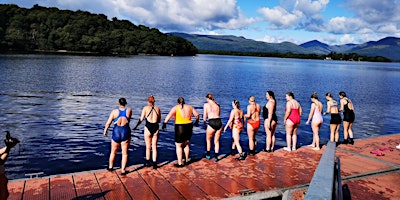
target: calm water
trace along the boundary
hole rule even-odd
[[[332,92],[338,101],[338,91],[344,90],[355,104],[356,120],[354,127],[355,138],[365,138],[400,132],[400,108],[396,103],[400,96],[400,63],[371,63],[244,57],[203,55],[195,57],[153,57],[137,56],[121,58],[117,57],[99,57],[24,55],[0,55],[0,129],[3,135],[5,130],[9,130],[22,141],[22,145],[14,149],[6,164],[7,175],[10,179],[25,178],[25,174],[39,172],[50,175],[105,168],[108,162],[110,139],[102,136],[104,124],[111,110],[116,108],[118,98],[127,97],[128,105],[134,111],[131,127],[136,124],[142,107],[146,105],[147,96],[151,94],[155,95],[157,104],[161,109],[164,118],[179,96],[182,96],[201,113],[206,94],[212,92],[220,104],[224,123],[226,122],[231,108],[231,101],[237,98],[245,109],[247,105],[247,98],[253,94],[262,107],[266,102],[264,95],[267,90],[274,90],[276,95],[279,123],[277,131],[277,149],[285,145],[285,130],[282,123],[283,119],[286,92],[293,91],[297,100],[301,103],[304,111],[299,132],[299,143],[303,145],[311,143],[312,137],[311,127],[305,125],[310,107],[310,96],[314,90],[318,92],[326,108],[324,93]],[[169,122],[167,131],[161,133],[159,144],[159,162],[175,160],[175,150],[173,136],[173,124]],[[130,148],[129,165],[142,164],[144,160],[143,124],[140,131],[133,132],[133,139]],[[205,149],[205,131],[196,126],[191,145],[191,156],[197,158],[203,157]],[[221,153],[229,153],[231,133],[226,131],[221,138],[222,145]],[[324,116],[325,122],[321,130],[321,143],[326,143],[329,136],[329,116]],[[262,125],[257,136],[259,151],[265,146],[265,133]],[[247,136],[245,132],[241,136],[242,145],[246,151],[248,147]],[[115,166],[121,166],[118,159]]]

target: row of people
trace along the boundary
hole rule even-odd
[[[278,122],[278,118],[276,114],[276,99],[273,91],[267,91],[266,94],[267,103],[261,109],[260,105],[256,102],[254,96],[250,96],[246,115],[240,107],[240,103],[237,99],[232,102],[232,108],[228,122],[224,128],[220,115],[220,105],[215,101],[214,96],[210,93],[206,95],[206,102],[203,107],[203,125],[206,132],[206,158],[211,160],[211,152],[212,140],[214,137],[214,159],[218,162],[219,151],[220,147],[219,140],[223,131],[226,131],[228,127],[232,130],[232,156],[237,149],[239,156],[236,160],[244,160],[247,154],[243,150],[240,144],[240,134],[243,130],[246,123],[249,142],[249,155],[254,155],[257,142],[255,137],[261,124],[260,116],[261,112],[264,119],[264,126],[266,134],[266,147],[262,151],[271,152],[274,150],[275,140],[275,132]],[[164,131],[169,120],[175,117],[175,141],[177,160],[176,167],[183,167],[189,159],[190,147],[190,141],[193,131],[193,125],[199,125],[200,115],[194,107],[186,104],[183,97],[179,97],[176,106],[171,108],[162,125]],[[107,129],[114,123],[111,145],[111,151],[109,159],[108,170],[112,170],[117,152],[120,146],[122,151],[121,171],[123,175],[127,173],[125,170],[128,156],[128,149],[130,144],[131,130],[129,124],[132,114],[132,110],[126,107],[127,102],[125,98],[120,98],[118,104],[119,108],[112,111],[105,125],[104,132],[104,136],[107,136]],[[143,121],[145,121],[144,136],[146,147],[146,160],[145,165],[157,168],[157,146],[159,131],[159,124],[161,121],[161,112],[159,107],[155,105],[155,100],[154,96],[149,96],[147,101],[148,105],[143,107],[140,118],[133,129],[136,130]],[[339,93],[341,109],[330,93],[326,93],[327,107],[325,114],[330,113],[331,117],[330,127],[331,133],[330,140],[338,142],[339,134],[339,129],[341,122],[340,111],[344,111],[344,135],[345,143],[354,143],[353,139],[352,124],[354,121],[354,106],[343,91]],[[297,138],[297,131],[299,126],[302,113],[302,108],[291,91],[286,94],[286,103],[284,119],[284,123],[286,130],[286,139],[287,145],[284,150],[291,151],[296,150]],[[319,150],[319,129],[323,122],[322,113],[323,107],[322,103],[318,100],[318,95],[314,92],[311,96],[312,103],[309,116],[306,125],[312,121],[313,139],[311,146],[315,150]],[[192,122],[192,116],[195,116],[195,123]]]

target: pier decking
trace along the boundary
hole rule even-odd
[[[311,180],[325,147],[319,151],[315,151],[308,147],[302,147],[293,152],[278,150],[272,153],[260,152],[254,156],[249,156],[243,161],[236,161],[233,156],[226,156],[218,162],[206,159],[194,160],[187,166],[183,168],[174,168],[173,163],[160,163],[158,169],[146,168],[142,166],[132,166],[128,168],[129,173],[125,176],[121,176],[119,169],[112,172],[104,170],[92,171],[23,180],[13,180],[9,181],[10,200],[19,199],[38,199],[42,200],[51,199],[165,199],[219,199],[224,198],[241,199],[265,199],[270,197],[296,199],[303,199],[308,186]],[[348,186],[352,199],[400,199],[400,150],[395,148],[400,142],[400,134],[389,135],[355,141],[355,145],[339,145],[336,149],[335,155],[341,158],[341,168],[342,184]],[[378,150],[384,146],[393,150],[381,150],[386,155],[380,156],[370,153],[373,150]]]

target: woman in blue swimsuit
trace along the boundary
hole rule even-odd
[[[105,125],[104,132],[104,136],[107,136],[109,134],[107,132],[112,123],[114,124],[112,136],[111,147],[111,151],[109,159],[109,164],[107,170],[112,171],[116,155],[119,148],[121,145],[122,152],[121,171],[121,175],[125,175],[127,174],[126,170],[125,170],[128,158],[128,149],[130,144],[131,138],[131,130],[129,124],[132,114],[132,110],[126,107],[127,102],[125,98],[120,98],[118,102],[118,109],[114,109],[110,114],[108,119]]]

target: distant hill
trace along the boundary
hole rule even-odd
[[[84,11],[61,10],[57,8],[48,8],[40,6],[36,4],[31,9],[21,8],[13,4],[0,4],[0,53],[13,52],[67,53],[80,54],[121,55],[149,54],[154,55],[194,55],[198,52],[194,45],[183,38],[164,34],[155,28],[151,28],[141,25],[136,25],[127,20],[119,20],[115,17],[110,20],[103,14],[94,14]]]
[[[226,51],[249,52],[288,53],[289,52],[297,54],[311,54],[326,55],[332,52],[345,54],[354,53],[365,56],[375,57],[376,56],[382,56],[390,59],[393,61],[400,61],[400,38],[392,37],[387,37],[377,41],[372,41],[362,44],[329,45],[315,40],[298,45],[289,42],[275,43],[270,43],[252,40],[242,37],[223,35],[207,35],[191,34],[172,32],[174,33],[167,33],[187,39],[200,50]]]
[[[285,53],[290,52],[298,54],[305,54],[312,53],[307,49],[299,46],[293,43],[288,42],[276,43],[272,43],[262,42],[235,36],[223,35],[208,35],[190,34],[173,32],[168,34],[181,37],[188,40],[195,46],[200,50],[225,51],[248,52],[264,52],[281,53]]]

